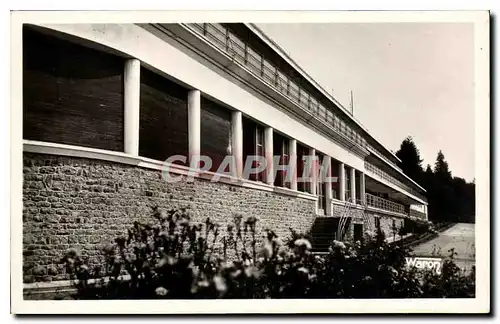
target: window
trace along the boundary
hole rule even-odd
[[[115,151],[124,151],[123,80],[124,60],[117,56],[102,52],[51,36],[45,35],[26,26],[23,29],[23,138],[27,139],[96,148]]]
[[[309,170],[306,170],[311,167],[305,162],[304,157],[309,156],[309,148],[297,142],[297,176],[301,178],[302,181],[297,181],[297,190],[304,192],[310,192],[309,185],[311,177]],[[304,174],[305,171],[305,176]]]
[[[322,180],[322,175],[325,174],[325,170],[323,170],[323,163],[324,155],[320,153],[317,153],[317,162],[319,167],[318,174],[318,179],[316,184],[317,186],[318,204],[318,208],[319,214],[323,214],[323,216],[326,212],[327,207],[325,193],[325,189],[326,183]]]
[[[288,166],[289,162],[289,140],[283,136],[277,133],[273,133],[273,143],[274,155],[279,155],[280,157],[279,161],[279,165],[284,166]],[[284,170],[279,170],[279,167],[277,165],[277,170],[275,170],[276,178],[275,176],[274,186],[286,187],[290,188],[290,182],[288,181],[287,172]]]
[[[247,162],[247,158],[250,156],[258,156],[265,157],[264,132],[264,127],[244,117],[243,122],[243,152],[244,166]],[[259,172],[254,172],[248,175],[250,180],[265,182],[265,178],[266,170]],[[256,159],[252,159],[252,168],[258,168],[257,161]]]
[[[139,155],[157,160],[164,161],[170,156],[181,155],[188,157],[188,137],[187,96],[188,90],[177,84],[159,75],[141,67],[140,106]],[[189,162],[187,158],[185,164],[177,160],[173,163],[189,165]]]
[[[219,168],[221,163],[224,161],[225,157],[231,153],[231,111],[228,109],[206,98],[201,98],[201,115],[200,136],[201,140],[200,145],[201,155],[209,156],[212,160],[212,165],[209,171],[216,172]],[[223,171],[229,172],[229,166]]]

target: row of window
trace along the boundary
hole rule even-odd
[[[88,48],[25,28],[23,32],[23,138],[28,139],[118,151],[123,151],[124,132],[123,93],[123,72],[124,62],[122,58]],[[140,83],[139,155],[162,161],[173,155],[188,155],[188,118],[187,107],[188,89],[148,69],[141,68]],[[201,154],[212,158],[211,171],[217,171],[224,158],[231,153],[231,110],[203,96],[201,102],[201,117],[200,144]],[[243,116],[243,158],[253,155],[265,157],[264,125]],[[274,156],[279,155],[279,165],[289,165],[290,139],[275,131],[273,137]],[[315,191],[319,197],[319,209],[326,210],[325,192],[327,184],[332,186],[333,197],[338,199],[338,183],[318,183]],[[310,155],[310,148],[297,142],[297,174],[301,176],[305,166],[303,156]],[[285,170],[277,170],[273,185],[290,188],[290,182]],[[266,171],[250,174],[250,180],[266,182]],[[298,191],[313,192],[310,182],[298,182]],[[351,191],[350,172],[345,172],[346,199]],[[338,162],[332,159],[331,176],[338,176]],[[324,156],[321,152],[316,152],[321,166]]]

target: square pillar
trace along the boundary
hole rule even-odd
[[[365,182],[365,175],[362,171],[360,174],[360,193],[361,203],[364,207],[366,204],[366,196],[365,191],[366,193]]]
[[[308,173],[309,171],[309,192],[314,195],[318,194],[317,193],[317,181],[318,169],[317,164],[315,159],[316,155],[316,151],[314,148],[310,148],[309,151],[309,156],[308,163],[307,167],[309,168]]]
[[[355,203],[356,203],[356,179],[355,174],[356,172],[355,168],[351,168],[350,170],[351,174],[351,180],[350,178],[351,184],[351,194],[352,202]]]
[[[189,158],[189,162],[191,166],[198,167],[198,162],[200,153],[200,144],[201,122],[201,95],[199,90],[192,90],[188,92],[188,138]]]
[[[326,211],[326,215],[331,216],[332,214],[332,198],[333,200],[332,193],[332,186],[329,179],[331,176],[331,157],[326,155],[325,155],[323,159],[323,167],[325,168],[322,173],[324,177],[323,181],[326,183],[325,188],[325,193]]]
[[[232,120],[231,127],[232,133],[231,140],[232,152],[234,164],[233,172],[235,177],[241,178],[243,173],[243,134],[242,113],[239,111],[232,111]]]
[[[139,132],[140,110],[140,61],[137,59],[126,59],[124,67],[124,151],[125,153],[137,156],[139,155]]]
[[[266,127],[265,129],[264,140],[264,144],[266,164],[266,183],[270,185],[274,185],[274,172],[273,153],[274,155],[273,148],[273,128],[271,127]]]
[[[289,142],[289,170],[291,173],[291,178],[290,189],[296,191],[297,189],[297,141],[294,139],[290,139]]]
[[[339,198],[341,201],[345,201],[345,167],[344,163],[340,162],[338,167],[339,167],[338,175],[339,187]]]

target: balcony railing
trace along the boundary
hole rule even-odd
[[[365,170],[371,173],[376,175],[385,180],[392,183],[401,188],[421,199],[426,202],[426,198],[415,190],[395,178],[379,168],[370,163],[366,161],[365,162]]]
[[[402,214],[409,215],[406,211],[405,206],[373,195],[366,193],[366,202],[367,206],[368,206],[380,209],[397,213]]]
[[[367,141],[357,132],[338,116],[321,104],[318,99],[311,95],[304,89],[299,86],[293,79],[279,69],[259,53],[242,41],[227,28],[221,24],[213,23],[194,23],[192,24],[186,24],[212,44],[244,66],[256,76],[278,91],[301,108],[324,122],[333,130],[342,137],[351,143],[357,145],[362,148],[366,149],[367,145]]]
[[[414,209],[410,209],[409,215],[415,217],[423,219],[427,219],[427,215],[425,213],[418,211]]]

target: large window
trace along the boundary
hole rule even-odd
[[[277,166],[277,172],[275,169],[276,178],[275,176],[274,185],[277,186],[290,188],[290,184],[289,177],[286,171],[286,167],[289,163],[289,139],[275,132],[273,135],[273,143],[274,155],[280,155],[279,164],[281,167],[282,165],[284,170],[280,170],[280,166]]]
[[[41,33],[25,26],[23,30],[23,139],[44,141],[119,151],[123,151],[123,124],[124,120],[123,105],[123,78],[124,62],[122,58]]]
[[[324,175],[326,175],[326,170],[324,170],[323,165],[324,155],[318,152],[317,151],[318,167],[319,167],[318,172],[318,180],[316,184],[317,186],[318,204],[318,208],[319,214],[325,214],[326,212],[327,207],[325,193],[325,189],[327,184],[324,180]]]
[[[181,155],[186,156],[186,164],[189,164],[188,153],[188,136],[187,113],[187,89],[167,79],[144,68],[141,68],[140,105],[140,133],[139,154],[142,156],[163,161],[169,157],[175,155]],[[184,164],[177,161],[173,163]]]
[[[231,154],[231,111],[228,109],[206,98],[202,98],[201,103],[201,154],[210,157],[212,161],[211,171],[216,172],[220,166],[225,157]],[[226,166],[224,172],[229,172],[229,166]]]
[[[302,179],[297,184],[297,190],[304,192],[310,192],[311,168],[310,161],[303,159],[309,155],[309,148],[297,142],[297,177]]]
[[[256,156],[265,157],[264,134],[264,127],[246,118],[243,118],[243,160],[244,164],[249,163],[246,159],[250,156]],[[266,170],[258,172],[252,172],[249,176],[250,180],[265,182]],[[258,168],[258,162],[254,157],[250,160],[252,163],[252,168],[254,169]]]

